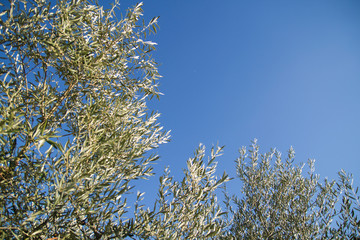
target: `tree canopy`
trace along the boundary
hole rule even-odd
[[[295,164],[295,152],[293,148],[289,148],[287,159],[283,159],[280,152],[274,149],[264,154],[260,154],[256,139],[249,149],[242,147],[239,152],[241,156],[236,160],[237,166],[237,175],[242,184],[241,197],[237,196],[227,197],[229,210],[232,214],[230,236],[240,239],[351,239],[360,236],[360,221],[359,217],[360,207],[360,197],[358,193],[358,188],[354,189],[352,185],[352,176],[342,171],[338,173],[340,178],[338,182],[325,179],[323,183],[319,180],[319,176],[315,174],[314,160],[308,160],[308,171],[306,176],[303,172],[304,164],[299,166]],[[231,201],[235,205],[230,205]],[[342,202],[338,203],[341,198]]]
[[[0,174],[0,236],[4,239],[287,239],[338,239],[359,237],[360,231],[360,200],[357,190],[353,188],[350,175],[340,171],[340,182],[321,182],[313,170],[313,161],[309,162],[309,172],[307,176],[302,175],[303,166],[294,165],[294,153],[291,148],[284,163],[279,152],[274,151],[261,155],[255,141],[248,152],[245,148],[240,149],[240,156],[236,163],[238,179],[243,183],[240,196],[219,195],[219,189],[230,179],[226,173],[216,176],[216,159],[222,152],[222,147],[214,146],[207,157],[204,145],[199,146],[193,157],[187,160],[187,168],[181,181],[174,180],[168,168],[159,178],[158,197],[151,209],[142,205],[143,193],[138,192],[134,202],[129,203],[130,189],[136,189],[136,179],[147,179],[155,174],[152,165],[159,157],[154,150],[169,140],[169,133],[158,123],[159,113],[149,110],[148,103],[151,99],[159,97],[158,81],[160,77],[156,63],[151,54],[157,45],[148,38],[157,31],[157,17],[146,23],[142,19],[142,2],[131,8],[119,19],[116,14],[120,4],[116,2],[111,9],[106,10],[95,1],[79,0],[60,0],[55,3],[47,0],[11,0],[0,4]],[[226,199],[225,204],[220,203],[219,198]]]
[[[146,178],[152,174],[151,164],[158,156],[145,153],[168,140],[168,135],[157,123],[158,114],[148,112],[146,100],[158,96],[157,81],[160,76],[150,53],[154,48],[154,43],[145,40],[148,34],[156,31],[156,17],[148,25],[139,25],[142,10],[140,4],[129,10],[124,18],[118,22],[115,16],[116,4],[111,10],[105,10],[98,5],[82,1],[59,1],[54,7],[50,1],[10,1],[7,8],[2,12],[0,40],[2,48],[1,115],[1,225],[7,234],[30,237],[60,235],[74,238],[88,236],[99,238],[116,228],[111,223],[121,218],[125,211],[126,199],[120,197],[131,189],[131,182],[138,178]]]

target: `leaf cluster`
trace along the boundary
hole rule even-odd
[[[358,219],[359,207],[359,196],[350,183],[351,177],[342,172],[339,173],[340,178],[339,182],[325,180],[323,184],[319,182],[319,176],[314,174],[314,160],[308,160],[308,166],[309,170],[305,176],[302,172],[304,165],[299,166],[294,164],[295,152],[291,147],[284,162],[279,151],[273,150],[264,154],[259,154],[259,147],[255,139],[249,150],[244,147],[240,149],[240,157],[236,160],[238,177],[242,183],[241,196],[227,196],[227,207],[232,214],[232,224],[227,236],[237,239],[350,239],[359,236],[360,223]],[[343,193],[341,208],[336,206]]]
[[[132,189],[131,181],[152,175],[151,163],[159,157],[146,153],[168,140],[169,136],[157,122],[159,114],[149,112],[146,104],[148,99],[159,96],[157,80],[160,76],[150,53],[154,48],[154,44],[146,40],[148,34],[156,30],[156,17],[147,26],[140,23],[142,12],[141,3],[131,8],[119,22],[115,14],[118,3],[107,11],[97,4],[82,0],[67,1],[61,0],[54,6],[47,0],[23,1],[11,0],[0,13],[0,69],[1,73],[0,92],[0,188],[0,219],[1,233],[4,238],[11,236],[33,239],[55,236],[76,239],[99,239],[113,236],[119,220],[126,211],[126,201],[120,197]]]
[[[138,178],[146,179],[153,175],[152,165],[159,157],[152,151],[169,140],[169,134],[158,123],[159,113],[149,111],[147,104],[152,98],[159,98],[158,81],[160,77],[156,63],[150,54],[157,44],[148,40],[148,35],[157,32],[157,18],[153,18],[149,23],[142,22],[142,3],[136,5],[118,20],[115,12],[120,5],[117,1],[111,9],[105,10],[96,2],[84,0],[60,0],[55,4],[48,0],[10,0],[0,6],[0,235],[2,239],[210,239],[360,239],[360,196],[352,184],[352,176],[340,171],[338,182],[325,180],[322,184],[314,171],[314,161],[309,161],[307,175],[303,174],[304,165],[297,166],[294,161],[295,153],[291,147],[285,161],[276,149],[262,155],[255,140],[248,151],[245,147],[240,149],[240,156],[236,161],[237,176],[242,183],[241,196],[225,196],[228,213],[223,211],[217,197],[217,190],[231,179],[225,173],[220,177],[215,176],[216,158],[222,154],[222,147],[213,147],[206,162],[205,146],[200,145],[192,158],[188,159],[183,179],[178,181],[170,175],[169,169],[161,176],[158,197],[152,209],[142,206],[143,193],[138,193],[132,213],[127,199]]]
[[[193,158],[188,159],[187,164],[187,168],[184,172],[184,178],[180,181],[176,181],[170,174],[169,169],[166,169],[164,175],[160,177],[160,186],[157,200],[152,211],[140,208],[136,216],[137,221],[144,227],[143,231],[140,235],[142,239],[215,239],[221,234],[226,224],[221,217],[226,213],[221,210],[215,191],[230,179],[225,172],[219,180],[215,175],[216,165],[214,161],[221,153],[222,148],[218,147],[211,149],[211,154],[207,162],[204,162],[205,154],[205,147],[200,145]]]

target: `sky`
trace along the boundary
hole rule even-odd
[[[254,138],[258,139],[262,154],[274,147],[285,155],[291,145],[296,151],[296,163],[307,162],[308,158],[315,159],[316,172],[322,178],[337,179],[337,172],[341,169],[354,174],[355,185],[360,185],[360,38],[360,1],[354,0],[303,0],[299,1],[277,0],[226,0],[222,1],[178,0],[144,0],[144,19],[160,16],[158,34],[149,38],[158,44],[154,57],[159,64],[159,71],[163,77],[160,81],[160,91],[165,94],[159,100],[151,102],[150,107],[162,114],[159,120],[166,130],[171,130],[172,140],[158,149],[161,159],[155,167],[156,174],[161,174],[165,166],[170,166],[171,173],[180,180],[188,158],[192,156],[199,143],[204,143],[209,151],[212,145],[225,145],[223,156],[219,158],[218,175],[225,171],[233,178],[236,174],[234,162],[238,156],[238,149],[242,146],[249,146]],[[229,185],[230,191],[235,193],[240,191],[240,182],[234,179]],[[156,191],[153,181],[139,187],[146,191]],[[120,5],[123,9],[136,3],[132,0],[121,0]]]

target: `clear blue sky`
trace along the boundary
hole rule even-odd
[[[160,72],[163,76],[160,90],[165,94],[160,101],[151,102],[151,107],[162,113],[160,121],[165,128],[172,131],[172,141],[158,149],[162,161],[155,167],[157,173],[161,173],[163,168],[168,165],[175,176],[180,177],[187,160],[201,141],[209,148],[214,144],[225,145],[224,154],[219,160],[219,175],[225,170],[232,176],[236,175],[234,161],[238,155],[237,151],[239,147],[249,144],[256,137],[263,153],[274,146],[285,155],[289,147],[293,146],[296,152],[296,163],[307,162],[308,157],[316,159],[316,171],[323,178],[334,179],[341,168],[354,174],[355,180],[360,186],[360,1],[356,0],[303,0],[299,1],[277,0],[226,0],[222,1],[178,0],[144,0],[144,15],[147,20],[159,15],[159,33],[151,39],[158,43],[155,59],[161,64]],[[136,1],[124,0],[119,2],[123,8],[136,3]],[[233,182],[231,191],[236,192],[238,182]],[[143,190],[151,191],[148,184]]]

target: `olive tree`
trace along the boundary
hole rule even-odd
[[[105,239],[114,236],[127,226],[121,220],[126,211],[126,198],[122,197],[133,187],[133,180],[153,175],[151,164],[159,156],[149,151],[168,141],[168,135],[157,122],[159,114],[148,110],[146,101],[159,96],[158,83],[159,75],[156,64],[150,54],[155,44],[147,39],[148,35],[156,31],[157,18],[152,19],[147,25],[140,22],[142,11],[140,3],[128,11],[120,21],[115,16],[116,4],[109,10],[105,10],[96,3],[90,3],[86,0],[58,1],[56,5],[46,0],[33,0],[25,1],[11,0],[1,5],[0,34],[0,56],[2,60],[0,67],[0,211],[0,234],[3,239],[42,239],[56,237],[63,239]]]
[[[151,56],[156,44],[148,39],[148,35],[157,31],[157,17],[146,23],[140,19],[142,15],[141,3],[128,10],[119,21],[115,13],[119,6],[117,2],[107,11],[97,3],[85,0],[60,0],[55,4],[47,0],[10,0],[1,5],[0,20],[0,126],[0,235],[3,239],[168,239],[173,238],[202,239],[213,238],[224,229],[225,223],[220,217],[223,213],[219,206],[215,191],[221,184],[229,180],[225,173],[219,180],[215,176],[215,158],[220,154],[221,148],[213,148],[208,162],[204,161],[205,149],[201,146],[193,158],[189,159],[183,182],[176,182],[169,174],[169,170],[160,178],[159,196],[152,211],[141,205],[142,192],[137,194],[137,201],[129,204],[128,200],[137,179],[146,179],[154,174],[151,164],[159,158],[153,150],[169,140],[169,133],[163,130],[157,121],[159,114],[148,110],[147,102],[154,97],[159,99],[158,81],[160,77],[156,63]]]
[[[230,180],[225,172],[220,178],[215,177],[216,165],[215,158],[221,155],[222,147],[212,148],[208,161],[204,161],[205,155],[205,147],[200,145],[193,158],[188,159],[187,164],[187,168],[184,172],[184,178],[180,181],[176,181],[170,174],[169,169],[166,169],[164,175],[160,177],[160,186],[157,200],[152,210],[140,208],[137,212],[136,219],[140,225],[147,227],[139,230],[139,236],[143,239],[217,239],[222,235],[224,230],[227,226],[227,222],[222,216],[226,213],[221,210],[216,194],[216,190],[226,182]]]
[[[215,174],[217,157],[223,148],[214,147],[206,162],[205,148],[201,145],[189,161],[181,182],[170,176],[168,168],[160,178],[158,196],[152,209],[142,206],[143,193],[138,193],[137,199],[131,204],[128,196],[132,193],[137,179],[147,179],[154,174],[151,166],[159,157],[153,150],[169,140],[169,135],[158,123],[159,114],[148,109],[147,104],[152,98],[159,98],[158,81],[160,77],[156,63],[151,56],[156,44],[147,38],[157,30],[157,17],[146,23],[142,20],[142,4],[137,4],[119,19],[115,16],[120,4],[116,3],[107,11],[95,1],[79,0],[58,0],[55,5],[49,0],[9,0],[0,4],[0,234],[2,239],[224,239],[338,239],[359,237],[360,198],[356,189],[352,188],[351,177],[343,172],[339,173],[340,181],[319,183],[319,179],[313,170],[313,161],[309,162],[309,172],[305,178],[302,173],[303,166],[294,166],[294,153],[291,149],[285,162],[281,161],[281,155],[275,150],[260,156],[259,148],[255,142],[249,151],[242,147],[236,168],[239,179],[243,182],[242,195],[238,197],[227,197],[228,214],[222,211],[217,196],[217,189],[230,178],[225,174],[218,179]],[[275,157],[274,166],[270,161]]]
[[[227,205],[230,213],[232,213],[231,226],[225,236],[226,239],[348,239],[360,237],[360,196],[356,194],[358,190],[353,188],[351,180],[353,178],[342,171],[339,174],[341,180],[329,182],[325,179],[324,183],[319,182],[319,176],[314,173],[314,160],[309,160],[307,174],[302,173],[304,165],[297,166],[294,162],[295,152],[291,147],[286,159],[282,160],[281,153],[275,150],[263,154],[259,154],[259,147],[255,139],[249,150],[245,147],[240,149],[240,157],[236,160],[237,166],[237,175],[242,183],[242,187],[240,196],[227,197]]]

